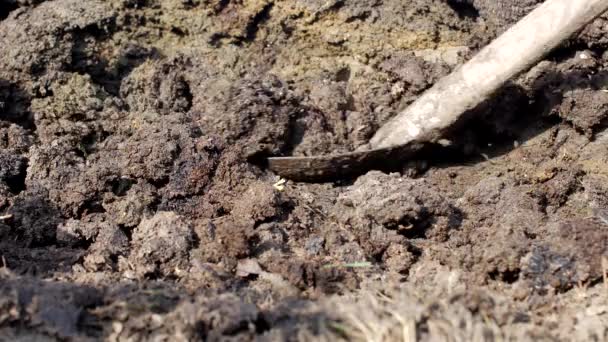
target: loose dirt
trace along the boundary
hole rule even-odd
[[[426,0],[403,1],[279,0],[0,0],[0,323],[1,339],[30,341],[65,340],[153,341],[230,340],[444,340],[606,340],[608,332],[608,205],[608,15],[598,19],[545,60],[504,87],[495,98],[470,113],[471,119],[448,136],[453,146],[433,151],[390,172],[382,167],[361,177],[320,184],[280,181],[263,163],[268,156],[325,154],[352,151],[368,141],[377,128],[542,1]]]

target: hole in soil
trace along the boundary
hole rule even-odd
[[[149,5],[148,2],[148,0],[126,0],[125,2],[124,0],[124,5],[126,8],[137,9],[141,8],[146,7]]]
[[[465,0],[448,0],[447,4],[462,18],[470,18],[475,19],[479,17],[479,12],[469,1]]]
[[[148,182],[152,185],[158,189],[160,189],[164,188],[168,184],[170,180],[169,177],[162,177],[164,178],[156,179],[149,179]]]
[[[422,248],[419,247],[414,245],[409,245],[408,247],[408,251],[412,253],[412,254],[415,258],[415,262],[417,262],[422,255],[423,251]]]
[[[270,330],[271,329],[271,325],[270,324],[262,315],[259,315],[254,323],[256,330],[256,334],[261,334]]]
[[[0,20],[3,20],[7,18],[13,10],[17,10],[18,6],[16,2],[9,2],[4,1],[0,2]]]
[[[214,9],[215,13],[218,13],[222,11],[229,5],[230,1],[231,0],[219,0],[216,5]]]
[[[423,208],[420,213],[421,217],[419,218],[405,217],[398,221],[390,222],[385,225],[387,229],[397,230],[399,234],[409,239],[425,238],[426,230],[432,226],[434,220],[433,216],[429,217],[428,210],[425,208]]]
[[[391,229],[396,229],[400,234],[409,239],[425,238],[425,234],[426,230],[430,227],[430,224],[423,222],[402,222],[395,226],[387,227],[387,228]]]
[[[107,211],[103,207],[99,200],[95,199],[89,199],[84,202],[78,209],[76,217],[81,218],[86,215],[94,213],[104,213]]]
[[[14,123],[28,130],[35,130],[34,116],[30,109],[31,100],[29,94],[17,84],[0,79],[0,101],[3,101],[0,109],[2,110],[2,120]]]
[[[326,12],[329,13],[333,12],[334,13],[341,9],[345,6],[345,1],[343,0],[336,0],[336,1],[327,8],[326,7]]]
[[[349,67],[345,67],[341,69],[336,73],[336,81],[339,82],[346,82],[350,81],[351,74],[350,69]]]
[[[504,272],[500,272],[497,270],[491,271],[493,272],[488,273],[488,275],[491,280],[504,282],[508,284],[512,284],[514,283],[519,279],[521,271],[520,269],[515,269],[517,270],[508,270]]]
[[[184,78],[180,76],[180,79],[176,82],[175,101],[180,101],[179,108],[175,108],[176,110],[180,110],[184,112],[188,112],[191,109],[193,100],[193,95],[191,91],[190,85],[188,83]]]
[[[119,255],[117,254],[111,254],[110,256],[109,254],[109,259],[112,264],[117,265],[119,261]]]
[[[230,214],[230,211],[225,208],[226,207],[220,206],[222,207],[217,208],[215,215],[216,218],[222,217]]]
[[[295,28],[291,26],[284,22],[281,22],[280,24],[282,31],[288,38],[292,36],[292,35],[295,30]]]
[[[132,186],[134,182],[134,181],[126,177],[122,177],[118,179],[113,181],[111,185],[112,191],[115,195],[120,197],[125,195]]]
[[[123,232],[127,238],[130,243],[132,240],[132,238],[133,228],[126,227],[125,225],[121,224],[119,225],[118,226],[119,230]]]
[[[532,232],[526,231],[523,232],[525,236],[529,239],[533,240],[537,238],[537,234]]]
[[[97,141],[97,135],[94,133],[83,137],[80,142],[77,149],[76,148],[75,152],[80,158],[86,159],[90,154],[94,152],[96,143]],[[82,121],[85,119],[83,118],[78,121]]]
[[[185,32],[180,28],[173,26],[170,31],[174,34],[180,37],[184,37],[186,34],[186,32]]]
[[[83,237],[82,238],[75,242],[70,245],[71,248],[77,249],[88,250],[93,243],[95,242],[95,238],[87,239]],[[82,262],[84,257],[80,258],[79,262]]]
[[[22,164],[20,165],[18,173],[12,177],[6,178],[6,183],[10,191],[14,194],[18,194],[25,190],[26,186],[25,182],[27,175],[28,160],[24,159]]]

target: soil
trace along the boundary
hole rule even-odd
[[[608,340],[608,197],[608,15],[598,19],[532,69],[506,85],[493,99],[471,112],[470,119],[449,137],[457,146],[449,151],[434,151],[391,172],[379,168],[360,177],[319,184],[282,181],[263,165],[268,156],[325,154],[350,151],[366,143],[378,127],[542,1],[536,0],[385,0],[363,1],[322,0],[0,0],[0,335],[5,340],[34,341],[350,340],[520,340]]]

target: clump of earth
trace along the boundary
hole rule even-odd
[[[322,183],[283,181],[264,165],[269,156],[330,154],[351,151],[366,143],[377,129],[422,93],[540,3],[536,0],[485,1],[481,0],[350,1],[198,0],[0,0],[0,336],[17,340],[189,341],[194,340],[438,340],[449,336],[455,340],[608,340],[608,333],[608,175],[608,16],[600,17],[533,68],[507,84],[449,138],[459,147],[447,154],[437,150],[406,163],[398,170],[379,169],[354,178]]]

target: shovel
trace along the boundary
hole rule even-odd
[[[354,152],[336,155],[297,157],[274,157],[268,159],[269,168],[284,178],[306,181],[323,181],[362,174],[387,162],[404,159],[416,155],[427,145],[439,143],[445,133],[463,114],[486,100],[510,79],[527,70],[538,62],[551,51],[608,9],[608,0],[547,0],[492,42],[466,63],[439,81],[416,100],[406,109],[382,126],[366,145]]]

